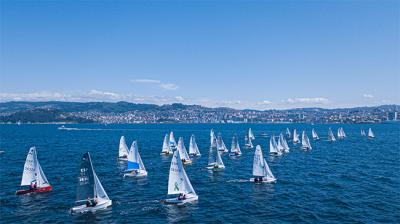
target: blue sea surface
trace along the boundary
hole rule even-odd
[[[276,124],[209,124],[115,125],[72,124],[65,127],[77,128],[73,130],[58,130],[59,125],[0,125],[0,157],[1,178],[0,183],[0,222],[5,223],[25,222],[32,223],[96,222],[105,223],[173,223],[177,222],[192,223],[339,223],[400,223],[400,123],[386,123],[384,124],[338,125]],[[188,149],[190,135],[194,133],[202,156],[194,160],[192,165],[184,166],[189,178],[199,198],[198,202],[184,206],[169,206],[161,204],[160,200],[167,198],[167,185],[171,157],[160,156],[164,135],[173,130],[176,138],[182,136]],[[85,151],[90,151],[95,171],[113,203],[111,208],[91,214],[71,215],[68,210],[74,205],[81,156]],[[16,196],[15,191],[19,189],[26,154],[31,146],[37,146],[39,162],[54,190],[50,193]],[[268,157],[269,145],[269,136],[285,131],[286,127],[306,130],[311,139],[311,129],[315,128],[321,138],[317,141],[311,140],[312,151],[306,152],[289,142],[290,152],[280,157]],[[222,157],[226,167],[225,171],[213,173],[206,170],[211,128],[217,133],[221,132],[226,145],[230,148],[232,134],[238,134],[243,154],[240,159],[232,159],[226,154]],[[244,137],[250,127],[256,136],[255,145],[260,144],[269,165],[278,181],[274,184],[256,184],[248,182],[251,176],[254,150],[244,149]],[[126,164],[117,160],[119,140],[123,134],[129,147],[133,140],[137,140],[142,159],[148,171],[148,177],[143,179],[123,178],[123,174]],[[348,138],[332,143],[326,141],[328,127],[332,127],[334,134],[341,125],[344,129]],[[373,128],[376,138],[370,139],[360,136],[360,129]],[[268,137],[258,136],[263,132],[267,133]]]

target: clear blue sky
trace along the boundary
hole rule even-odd
[[[13,1],[1,0],[0,27],[0,101],[15,100],[27,100],[112,101],[125,100],[133,102],[166,103],[174,102],[193,103],[209,106],[229,106],[237,108],[255,108],[259,109],[305,107],[340,107],[400,103],[400,1],[179,1]]]

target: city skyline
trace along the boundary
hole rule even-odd
[[[210,107],[229,107],[239,109],[282,109],[306,107],[336,108],[392,104],[399,104],[400,68],[400,3],[395,1],[375,2],[299,2],[283,1],[183,2],[179,1],[157,2],[66,2],[25,2],[1,1],[0,101],[24,100],[33,101],[45,101],[52,100],[85,102],[90,101],[125,101],[137,103],[164,104],[176,103],[195,104]]]

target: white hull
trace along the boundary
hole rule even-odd
[[[168,199],[161,201],[165,204],[176,205],[182,205],[188,203],[190,203],[198,200],[198,196],[196,195],[187,195],[185,199],[183,200],[179,200],[178,198],[174,198]]]
[[[161,152],[160,155],[163,155],[168,156],[173,155],[173,153],[165,152]]]
[[[217,171],[221,171],[225,169],[225,166],[221,165],[218,166],[210,165],[208,166],[207,167],[208,170]]]
[[[257,183],[276,183],[276,179],[268,179],[266,178],[261,181],[257,181],[257,182],[255,180],[255,178],[250,178],[250,182],[252,182]]]
[[[202,154],[189,153],[189,156],[196,157],[202,156],[200,155]]]
[[[132,172],[126,173],[125,172],[124,177],[146,177],[148,173],[146,172],[148,171],[141,171],[137,173],[130,173]]]
[[[118,157],[118,160],[123,161],[128,161],[127,157]]]
[[[238,157],[242,155],[242,153],[237,154],[235,153],[231,153],[233,152],[229,153],[229,156],[234,157]]]
[[[78,206],[71,208],[71,213],[81,213],[94,212],[98,210],[106,209],[108,207],[112,205],[112,200],[105,200],[103,201],[98,203],[96,206],[92,207],[87,207],[86,204]]]
[[[304,150],[311,150],[311,148],[310,147],[306,147],[302,146],[301,148]]]
[[[192,163],[192,161],[190,160],[188,161],[183,161],[181,162],[185,165],[191,165]]]

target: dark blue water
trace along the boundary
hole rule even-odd
[[[82,222],[95,221],[111,223],[133,222],[138,223],[190,222],[199,223],[237,223],[241,222],[264,223],[302,222],[315,223],[325,222],[334,223],[347,223],[400,222],[400,124],[391,124],[373,125],[342,125],[349,138],[332,144],[326,141],[328,125],[246,125],[242,124],[218,125],[66,125],[81,129],[73,131],[57,130],[58,125],[0,125],[0,150],[5,151],[0,157],[1,182],[0,186],[1,210],[1,222],[9,223],[20,221],[32,223]],[[314,149],[310,152],[305,152],[289,143],[292,152],[279,158],[267,157],[270,168],[279,181],[275,184],[254,184],[247,182],[251,175],[254,150],[242,149],[244,155],[239,159],[234,160],[225,155],[223,159],[227,170],[217,173],[211,173],[206,170],[210,128],[214,128],[216,133],[221,132],[229,148],[233,133],[237,133],[240,137],[242,148],[244,143],[243,138],[250,126],[256,135],[262,132],[277,135],[287,127],[307,130],[310,137],[313,126],[323,139],[311,142]],[[171,157],[164,158],[159,155],[164,135],[173,129],[176,138],[183,136],[187,147],[190,135],[195,134],[198,145],[203,156],[186,167],[186,171],[200,199],[196,204],[180,207],[160,205],[159,200],[166,198],[169,166]],[[95,169],[113,204],[111,208],[94,214],[70,215],[68,210],[74,204],[77,175],[81,156],[85,151],[90,151]],[[37,146],[39,160],[46,175],[54,190],[50,193],[25,196],[14,195],[19,186],[26,154],[31,146]],[[125,135],[129,146],[133,140],[138,140],[141,155],[149,174],[145,180],[123,179],[122,172],[125,166],[117,161],[119,137]],[[360,137],[360,128],[373,127],[376,138],[371,140]],[[257,137],[254,142],[261,145],[266,155],[269,138]],[[340,125],[330,125],[335,131]]]

